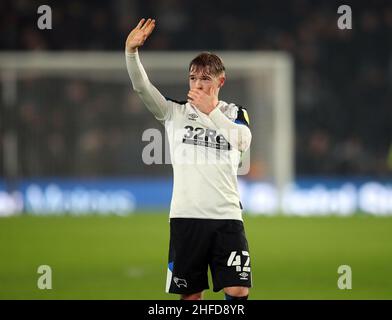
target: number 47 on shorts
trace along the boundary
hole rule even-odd
[[[249,252],[247,251],[242,251],[242,255],[240,254],[237,255],[237,251],[232,251],[227,262],[227,266],[235,266],[237,272],[245,271],[246,272],[250,272],[250,261]],[[242,268],[241,267],[242,265],[241,261],[242,263],[241,257],[245,257],[247,259],[246,260]]]

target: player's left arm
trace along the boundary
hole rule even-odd
[[[250,147],[252,136],[249,126],[249,118],[246,109],[239,107],[235,107],[238,109],[236,119],[235,117],[234,122],[227,117],[219,108],[216,108],[209,113],[209,117],[213,122],[220,130],[227,141],[234,147],[240,151],[244,152]]]

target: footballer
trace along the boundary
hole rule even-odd
[[[242,154],[249,148],[252,136],[249,127],[249,120],[246,110],[240,106],[219,100],[218,95],[225,82],[225,68],[222,61],[217,55],[206,52],[201,53],[189,63],[189,89],[186,101],[181,102],[166,98],[152,85],[141,63],[138,51],[155,28],[155,19],[141,19],[137,26],[131,31],[126,40],[125,52],[127,68],[134,90],[154,117],[165,126],[168,137],[174,177],[172,197],[170,208],[170,239],[166,291],[170,293],[179,294],[182,300],[202,300],[204,290],[208,289],[208,267],[210,267],[214,293],[223,290],[227,300],[247,300],[252,281],[249,250],[242,219],[242,209],[237,186],[237,172]]]

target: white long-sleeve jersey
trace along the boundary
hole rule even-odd
[[[242,152],[244,152],[249,148],[251,140],[251,133],[249,127],[249,119],[245,109],[236,105],[220,101],[215,109],[208,115],[204,114],[188,102],[179,102],[165,98],[150,82],[139,58],[138,52],[134,53],[126,52],[126,59],[127,69],[132,82],[133,88],[146,106],[165,127],[169,144],[174,177],[173,191],[170,212],[170,218],[234,219],[242,221],[242,209],[237,184],[237,172]]]

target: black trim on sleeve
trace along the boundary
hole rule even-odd
[[[246,113],[247,112],[246,109],[241,106],[237,105],[236,105],[238,108],[237,119],[236,117],[235,123],[238,123],[243,124],[249,127],[249,123],[245,117],[244,113],[244,109]]]
[[[180,101],[166,97],[164,98],[168,101],[169,101],[182,105],[184,105],[188,102],[186,101]]]

